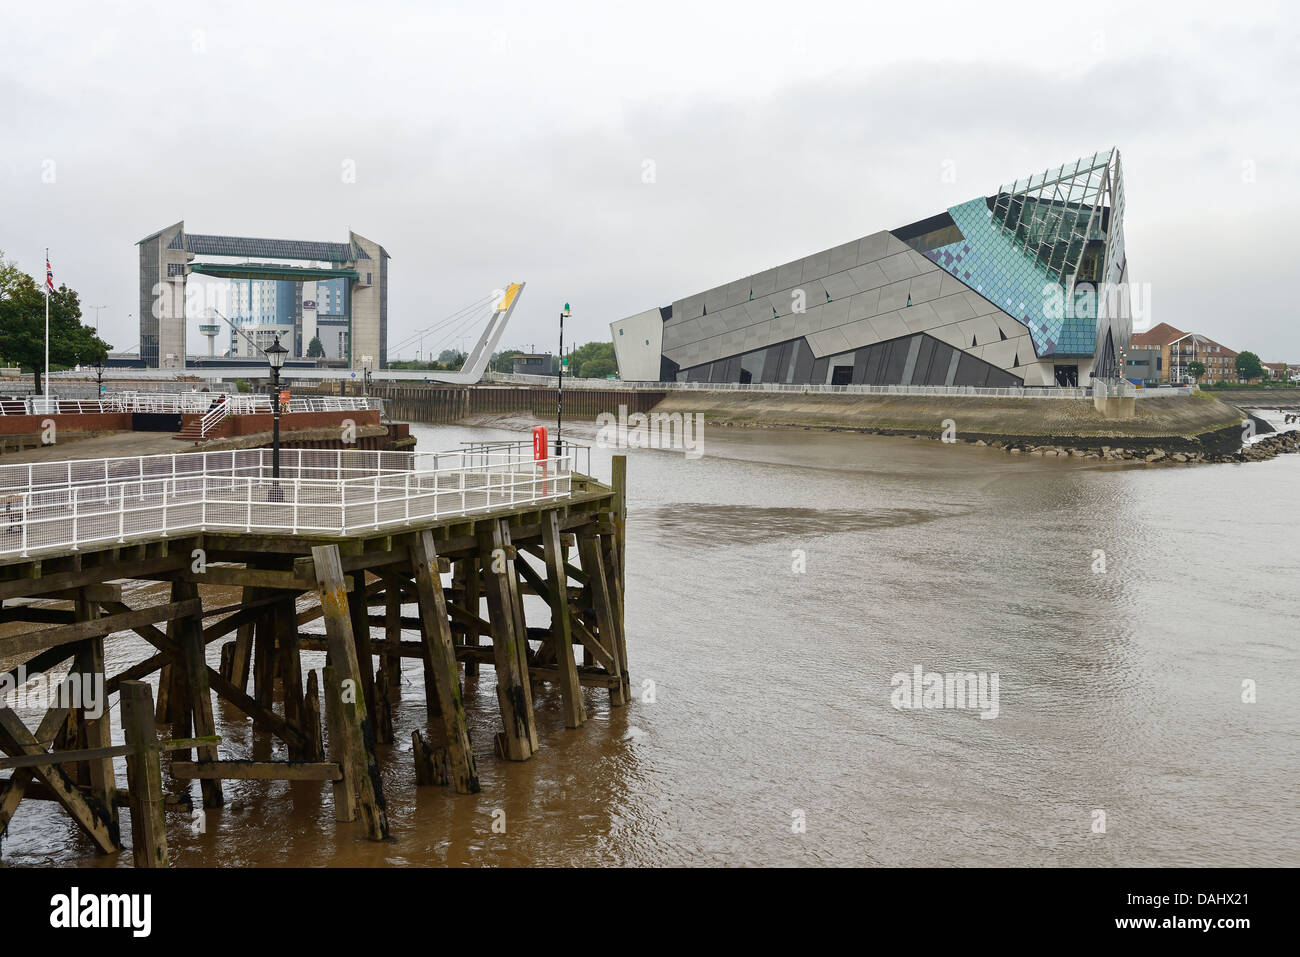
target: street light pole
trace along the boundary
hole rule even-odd
[[[279,384],[280,370],[289,351],[281,345],[277,334],[272,345],[265,350],[270,368],[272,379],[273,420],[273,479],[280,479],[280,415]]]
[[[557,427],[555,441],[555,455],[558,459],[562,454],[562,436],[563,384],[564,370],[563,347],[563,331],[564,319],[571,315],[570,305],[566,302],[559,316],[559,357],[557,399]]]

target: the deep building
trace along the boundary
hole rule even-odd
[[[1028,177],[909,225],[875,233],[610,324],[622,379],[736,383],[918,385],[996,387],[1088,384],[1091,378],[1118,378],[1117,354],[1128,347],[1132,324],[1123,233],[1124,195],[1119,152],[1114,148]]]

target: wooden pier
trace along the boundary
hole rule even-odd
[[[390,473],[375,478],[374,523],[350,528],[349,495],[343,494],[341,533],[230,528],[204,510],[208,526],[189,532],[123,534],[108,541],[0,552],[0,622],[40,626],[0,638],[0,659],[8,663],[9,678],[64,675],[62,683],[102,681],[104,714],[58,702],[30,729],[11,708],[0,705],[0,815],[0,836],[23,800],[55,800],[106,855],[123,850],[117,809],[130,807],[132,850],[137,867],[167,865],[165,811],[171,806],[162,780],[200,781],[204,807],[223,805],[223,780],[330,780],[337,821],[355,821],[374,841],[391,838],[375,745],[393,741],[391,705],[401,697],[401,659],[420,659],[434,739],[413,738],[416,781],[472,794],[481,787],[462,697],[462,674],[494,667],[501,724],[492,746],[499,760],[527,761],[538,749],[532,685],[558,685],[566,728],[579,728],[586,721],[582,687],[606,688],[612,705],[626,705],[630,696],[623,605],[626,459],[619,456],[609,485],[571,470],[562,484],[552,472],[523,504],[497,504],[495,478],[485,499],[468,500],[464,474],[458,492],[466,511],[430,515],[406,502],[406,519],[391,518],[393,500],[380,492]],[[213,717],[214,694],[283,743],[286,760],[256,760],[222,750]],[[154,653],[111,674],[105,666],[104,639],[126,631],[141,637]],[[456,495],[440,472],[428,484],[406,478],[406,494],[425,502]],[[303,521],[293,480],[274,480],[264,506],[270,516],[293,496],[295,525]],[[160,583],[169,592],[160,604],[130,606],[124,582]],[[242,588],[240,601],[221,605],[204,595],[206,585]],[[124,745],[113,746],[107,695],[117,693]],[[537,595],[550,607],[548,621],[527,621],[524,595]],[[322,682],[303,669],[303,651],[326,651]],[[163,514],[180,512],[176,477],[163,490]],[[128,793],[117,793],[116,759],[126,760]],[[221,643],[221,667],[209,667],[205,648]],[[323,618],[324,637],[301,629]],[[158,674],[156,702],[144,678]]]

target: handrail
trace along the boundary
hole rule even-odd
[[[455,466],[421,470],[392,470],[338,481],[326,478],[270,478],[264,473],[240,475],[233,459],[226,473],[205,473],[25,490],[14,493],[0,492],[0,556],[26,556],[36,551],[77,548],[89,544],[168,536],[203,530],[253,531],[348,536],[387,527],[481,512],[504,506],[561,499],[571,495],[573,473],[571,455],[539,461],[509,455],[477,455],[470,460],[451,452]]]

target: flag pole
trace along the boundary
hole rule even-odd
[[[46,274],[45,293],[44,367],[42,377],[42,393],[45,400],[44,407],[48,410],[49,369],[49,318],[50,284],[49,251],[47,246],[45,252]]]

